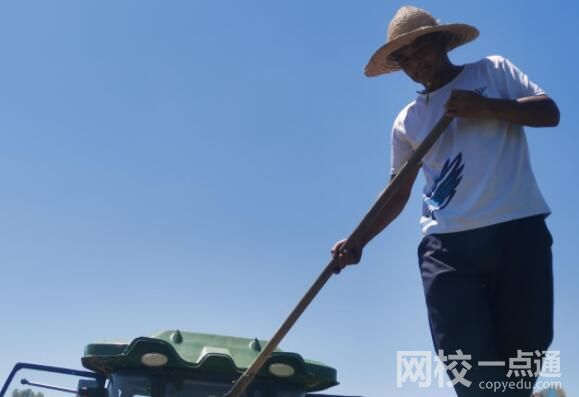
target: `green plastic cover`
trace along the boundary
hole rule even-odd
[[[164,368],[184,369],[200,375],[215,375],[235,379],[252,363],[267,342],[262,340],[170,330],[161,332],[149,337],[139,337],[128,343],[96,343],[87,345],[82,360],[83,367],[102,374],[109,375],[119,370],[131,368],[146,368],[141,359],[146,353],[161,353],[168,358]],[[257,376],[281,380],[300,385],[307,391],[319,391],[338,384],[336,370],[319,362],[304,359],[297,353],[286,352],[276,349],[268,359]],[[268,371],[272,364],[287,364],[294,369],[294,374],[280,379]]]

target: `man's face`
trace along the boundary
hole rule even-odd
[[[443,40],[438,34],[430,34],[418,38],[410,44],[401,48],[390,55],[391,59],[399,64],[402,70],[413,80],[427,87],[436,77],[440,71],[445,53]]]

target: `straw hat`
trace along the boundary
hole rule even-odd
[[[372,77],[400,70],[400,66],[395,62],[389,59],[390,55],[397,50],[409,44],[419,37],[434,32],[446,32],[450,33],[450,39],[447,46],[447,52],[478,37],[479,32],[475,27],[465,24],[441,24],[429,13],[422,9],[410,6],[404,6],[398,10],[388,26],[388,35],[386,44],[379,48],[372,56],[365,69],[365,76]]]

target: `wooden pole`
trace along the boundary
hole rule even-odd
[[[284,337],[332,275],[337,265],[337,258],[333,257],[328,264],[267,344],[253,362],[240,377],[224,397],[240,397]],[[444,115],[436,124],[431,131],[418,147],[410,158],[402,167],[398,173],[389,183],[357,227],[350,235],[349,240],[363,233],[373,221],[377,214],[381,213],[399,190],[402,184],[412,170],[421,163],[424,157],[453,119]]]

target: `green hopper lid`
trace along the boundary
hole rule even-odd
[[[161,332],[149,337],[139,337],[128,343],[98,343],[86,345],[82,363],[85,368],[107,375],[122,369],[135,368],[147,368],[142,362],[143,356],[152,353],[159,353],[168,358],[164,368],[182,369],[201,375],[209,373],[234,379],[240,375],[250,366],[267,342],[262,340],[170,330]],[[337,385],[337,374],[335,369],[318,362],[303,359],[301,355],[275,349],[258,374],[259,376],[282,380],[303,386],[306,391],[319,391]],[[270,367],[275,369],[276,365],[286,368],[293,367],[293,374],[279,378],[270,373]]]

